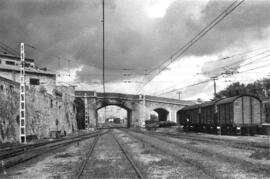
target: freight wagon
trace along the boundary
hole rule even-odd
[[[183,126],[184,130],[193,131],[213,133],[230,134],[255,134],[257,129],[262,123],[262,113],[261,100],[255,96],[247,95],[242,95],[229,98],[225,98],[214,101],[207,102],[197,105],[189,106],[182,109],[178,112],[178,120],[179,124]]]

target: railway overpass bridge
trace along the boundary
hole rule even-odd
[[[150,114],[152,110],[158,113],[158,117],[160,121],[172,121],[177,122],[177,112],[185,106],[193,104],[191,101],[186,101],[168,98],[159,97],[146,95],[138,95],[118,93],[101,93],[94,91],[75,91],[75,97],[80,99],[84,101],[85,109],[85,120],[88,125],[93,126],[97,126],[98,122],[97,111],[102,108],[108,106],[113,105],[121,107],[127,111],[127,126],[130,127],[140,126],[143,127],[144,125],[144,121],[150,119]]]

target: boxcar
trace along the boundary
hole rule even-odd
[[[242,134],[252,134],[256,133],[256,131],[259,125],[261,125],[262,121],[261,115],[261,100],[258,98],[254,96],[248,95],[241,95],[243,96],[238,96],[227,98],[221,100],[216,103],[218,112],[218,121],[221,131],[221,133],[226,134],[237,134],[235,133]]]
[[[222,99],[218,99],[220,100],[211,101],[203,103],[200,106],[200,126],[199,130],[205,132],[213,133],[217,133],[218,128],[217,113],[218,112],[217,109],[216,103]]]
[[[199,126],[200,119],[199,112],[199,105],[191,105],[193,106],[189,106],[185,107],[178,112],[179,124],[182,125],[185,130],[197,131],[197,130]]]

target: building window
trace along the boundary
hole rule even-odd
[[[4,89],[4,87],[2,83],[0,86],[0,90],[3,91]]]
[[[40,80],[38,79],[30,78],[30,85],[40,85]]]
[[[14,87],[13,85],[10,85],[10,91],[13,91]]]
[[[53,107],[53,100],[51,98],[50,105],[52,109]]]
[[[6,64],[9,65],[15,65],[15,62],[13,61],[6,61]]]

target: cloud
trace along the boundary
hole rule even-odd
[[[225,58],[216,60],[212,60],[208,61],[202,65],[201,69],[201,73],[206,76],[211,78],[212,77],[221,76],[219,75],[226,74],[232,74],[236,72],[240,68],[240,64],[246,59],[242,57],[237,57]]]
[[[101,0],[59,0],[55,1],[41,0],[11,0],[5,1],[1,0],[0,5],[0,32],[1,40],[15,48],[17,43],[22,41],[35,46],[37,50],[27,49],[27,55],[34,57],[39,65],[47,66],[54,71],[65,70],[68,66],[68,60],[73,64],[69,68],[82,68],[76,71],[79,82],[96,82],[101,80],[102,60],[102,22]],[[150,71],[187,42],[233,1],[206,0],[202,1],[185,1],[175,0],[166,5],[166,9],[162,9],[162,15],[157,18],[150,18],[146,11],[151,5],[152,0],[111,0],[106,2],[105,17],[105,51],[106,80],[110,85],[122,83],[126,79],[136,80],[142,78],[145,70]],[[196,44],[188,50],[183,58],[196,57],[198,61],[205,56],[221,57],[237,51],[243,51],[252,46],[252,41],[258,44],[268,36],[265,29],[269,28],[269,1],[265,0],[257,1],[246,1],[227,17]],[[133,74],[128,77],[124,75],[124,69],[131,69],[127,72]],[[210,69],[215,67],[209,62],[206,66]],[[162,86],[152,85],[156,88],[166,88]],[[177,76],[179,81],[186,77]],[[128,84],[133,88],[140,86]],[[126,83],[122,88],[129,88]],[[60,58],[61,66],[57,65]]]

